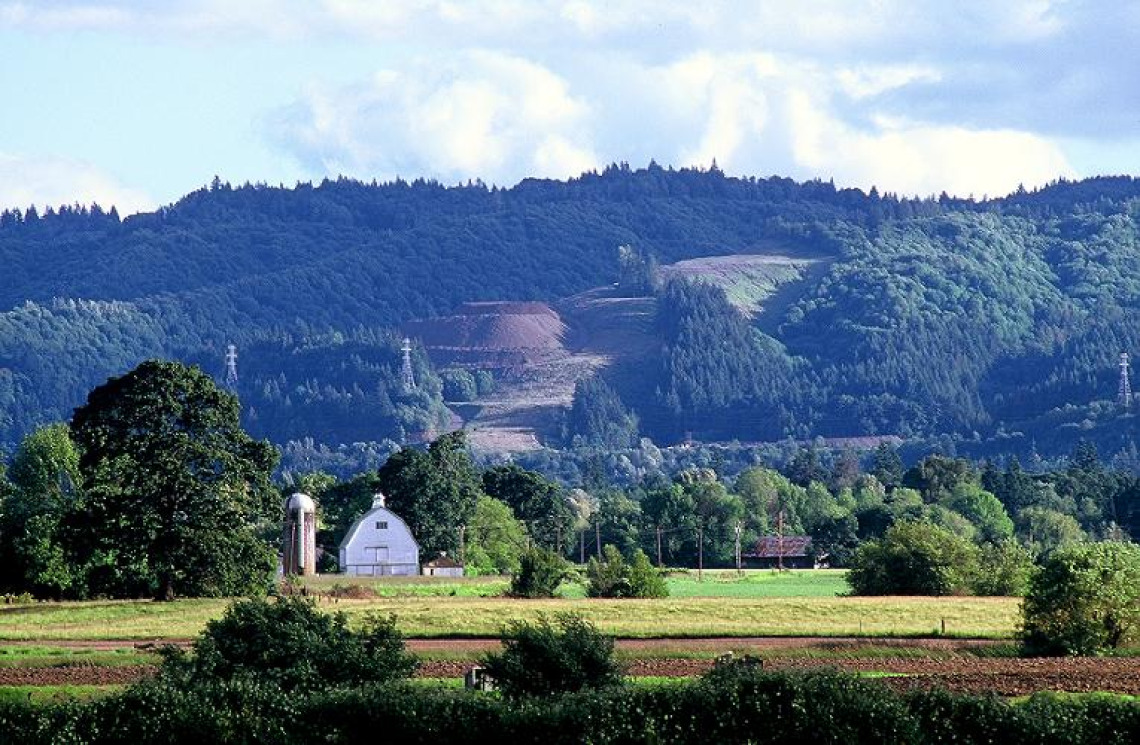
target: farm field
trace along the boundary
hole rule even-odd
[[[845,580],[846,571],[837,569],[805,570],[779,572],[768,570],[746,570],[740,575],[734,570],[706,570],[700,580],[696,570],[671,570],[666,580],[672,597],[762,598],[767,597],[836,597],[850,592]],[[304,587],[315,592],[343,592],[346,587],[361,587],[380,597],[433,596],[498,597],[508,590],[509,580],[499,576],[454,578],[410,577],[390,577],[381,579],[347,578],[337,575],[325,575],[304,579]],[[565,583],[560,589],[560,594],[567,599],[585,598],[585,586],[579,583]]]
[[[342,578],[317,578],[304,587],[325,607],[358,617],[373,612],[396,614],[399,626],[407,637],[496,637],[505,622],[570,611],[582,614],[604,632],[619,637],[752,637],[756,636],[887,637],[948,636],[999,639],[1011,638],[1017,620],[1018,600],[1009,598],[946,597],[942,598],[895,597],[875,598],[843,597],[842,572],[788,572],[780,575],[756,570],[738,578],[731,572],[706,572],[704,583],[687,574],[670,578],[671,597],[660,600],[616,600],[586,599],[580,585],[566,585],[566,597],[550,600],[522,600],[496,597],[506,586],[501,578],[371,580],[349,584]],[[72,640],[175,640],[193,638],[210,619],[220,616],[228,601],[221,599],[199,599],[160,603],[145,601],[101,601],[39,604],[0,608],[0,641],[53,642]]]
[[[708,669],[716,656],[728,651],[759,656],[774,670],[828,665],[874,675],[903,673],[921,680],[940,680],[956,671],[974,674],[975,682],[962,678],[961,686],[993,683],[975,667],[959,670],[959,664],[988,664],[989,650],[1008,650],[1017,619],[1018,600],[1007,598],[848,597],[842,570],[774,572],[710,570],[698,581],[695,572],[673,572],[668,579],[671,597],[659,600],[587,600],[582,584],[564,584],[562,599],[522,600],[501,597],[508,584],[502,577],[348,579],[337,576],[309,578],[300,586],[324,608],[358,618],[368,613],[394,613],[411,649],[423,661],[422,678],[456,678],[482,654],[498,647],[496,639],[504,623],[568,611],[582,614],[604,632],[619,637],[618,654],[632,676],[648,678],[697,675]],[[223,612],[229,601],[196,599],[162,603],[143,601],[93,601],[0,607],[0,693],[25,695],[28,686],[42,688],[35,698],[97,695],[154,673],[157,655],[136,645],[189,640]],[[1026,690],[1025,676],[1012,671],[1004,686],[1013,692]],[[1090,672],[1074,680],[1096,680],[1096,672]],[[1131,679],[1131,668],[1114,673]],[[1115,689],[1133,690],[1123,683]]]
[[[1077,693],[1108,692],[1133,696],[1140,695],[1140,657],[1022,659],[1005,655],[1013,652],[1013,645],[927,639],[897,640],[886,643],[855,640],[835,641],[797,639],[792,647],[772,639],[718,640],[716,648],[701,640],[673,640],[669,647],[642,648],[636,639],[618,642],[617,655],[629,677],[635,680],[664,681],[668,679],[704,675],[714,664],[713,648],[760,657],[766,671],[800,671],[824,668],[835,669],[878,680],[897,690],[925,690],[937,688],[963,693],[992,693],[1013,698],[1047,690]],[[119,651],[120,660],[81,661],[81,655],[68,662],[55,653],[53,660],[38,653],[16,666],[0,667],[0,699],[31,696],[34,701],[45,702],[104,695],[156,673],[153,655],[138,651]],[[464,672],[486,652],[498,647],[488,640],[448,640],[449,653],[442,657],[413,641],[409,646],[422,660],[417,676],[426,685],[457,685]],[[14,648],[0,648],[1,657]],[[133,656],[137,664],[122,664]]]

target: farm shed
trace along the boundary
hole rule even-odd
[[[423,564],[422,574],[426,576],[462,577],[464,573],[463,565],[456,560],[450,557],[446,553],[442,553],[439,557]]]
[[[378,492],[374,497],[372,508],[357,520],[348,530],[339,548],[340,569],[344,574],[355,576],[419,575],[419,546],[407,525],[402,519],[386,507],[384,495]]]
[[[767,536],[759,539],[752,550],[743,552],[741,556],[748,566],[758,568],[774,568],[782,565],[785,568],[820,568],[812,551],[812,540],[810,536]]]

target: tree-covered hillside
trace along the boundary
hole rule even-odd
[[[158,354],[198,362],[220,377],[225,344],[240,345],[246,426],[279,442],[308,436],[331,444],[390,438],[446,422],[436,379],[420,352],[415,361],[426,384],[416,396],[400,398],[395,328],[403,321],[447,311],[463,301],[560,298],[619,279],[618,245],[663,264],[702,256],[749,252],[776,240],[787,251],[828,260],[828,271],[801,285],[763,332],[711,291],[671,284],[661,290],[658,330],[663,352],[644,379],[618,391],[652,437],[750,440],[872,434],[950,434],[968,439],[1002,438],[1010,447],[1066,450],[1082,434],[1114,452],[1131,438],[1132,420],[1114,406],[1118,353],[1140,351],[1140,181],[1118,177],[1069,182],[996,200],[910,199],[782,179],[736,179],[714,170],[631,169],[623,165],[566,182],[528,180],[511,189],[399,182],[380,185],[341,180],[289,189],[214,183],[157,212],[123,219],[95,207],[0,213],[0,442],[13,443],[34,424],[67,417],[86,389]]]

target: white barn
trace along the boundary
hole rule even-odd
[[[374,497],[373,506],[349,528],[339,548],[339,559],[341,572],[354,576],[373,576],[418,575],[420,571],[419,560],[419,547],[406,523],[397,515],[385,507],[384,494],[378,493]]]

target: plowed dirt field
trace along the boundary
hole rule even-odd
[[[874,656],[860,655],[867,642],[855,640],[767,639],[675,639],[667,640],[619,640],[618,648],[638,655],[625,663],[628,675],[678,677],[701,675],[713,665],[713,659],[684,657],[688,654],[731,649],[755,652],[813,648],[827,654],[822,657],[806,655],[771,656],[764,660],[764,669],[778,671],[832,668],[852,672],[885,674],[877,680],[897,690],[942,688],[953,691],[1018,696],[1046,690],[1077,692],[1106,691],[1140,696],[1140,657],[1108,658],[989,658],[972,654],[969,650],[989,643],[947,640],[876,640]],[[81,664],[52,667],[0,667],[0,686],[101,685],[130,683],[155,674],[154,665],[106,666]],[[469,639],[465,640],[411,640],[408,647],[417,652],[454,654],[473,657],[499,646],[496,640]],[[430,678],[459,678],[473,663],[468,659],[445,660],[425,660],[417,675]],[[900,657],[883,656],[883,647],[900,649]],[[921,656],[924,649],[932,656]]]

